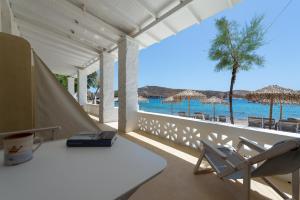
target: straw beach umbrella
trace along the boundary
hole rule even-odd
[[[215,96],[213,96],[203,101],[203,103],[210,104],[212,104],[213,108],[213,118],[215,121],[215,115],[216,111],[215,106],[217,104],[226,104],[227,102],[223,99],[219,98]]]
[[[181,101],[174,99],[173,95],[172,97],[171,95],[170,97],[163,99],[162,103],[165,104],[170,104],[171,106],[171,114],[173,114],[173,104],[175,104]]]
[[[202,93],[191,90],[186,90],[184,91],[183,91],[173,96],[174,99],[177,100],[181,101],[185,99],[189,100],[188,101],[188,116],[190,116],[190,101],[191,99],[204,100],[207,98],[206,95],[202,94]]]
[[[273,110],[273,104],[279,102],[280,104],[281,118],[282,116],[282,104],[286,102],[299,102],[300,100],[300,93],[290,89],[281,87],[277,85],[271,85],[258,90],[257,90],[246,95],[247,99],[256,101],[264,103],[269,103],[270,105],[269,120],[269,128],[271,129]]]

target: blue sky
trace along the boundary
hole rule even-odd
[[[225,11],[185,30],[161,42],[141,51],[139,58],[139,87],[150,85],[155,85],[176,88],[180,88],[227,91],[229,87],[230,75],[230,71],[216,72],[214,70],[215,62],[209,60],[208,56],[208,52],[211,42],[216,34],[216,29],[214,24],[216,19],[225,16],[231,20],[235,20],[242,25],[249,21],[256,15],[265,15],[264,24],[266,28],[269,25],[283,8],[289,0],[241,0],[241,2],[232,8]],[[259,49],[258,53],[264,56],[266,60],[264,67],[256,67],[252,70],[247,72],[240,72],[238,75],[235,89],[240,89],[255,90],[270,84],[276,84],[294,89],[300,90],[300,0],[293,0],[288,8],[276,21],[266,34],[266,45]],[[117,80],[115,85],[117,88]]]

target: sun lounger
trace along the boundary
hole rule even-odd
[[[284,199],[290,199],[285,193],[280,191],[277,187],[266,178],[267,176],[282,175],[292,173],[292,200],[299,200],[299,179],[300,157],[300,139],[291,139],[276,143],[273,147],[268,150],[258,145],[254,142],[240,136],[240,141],[236,150],[222,146],[217,146],[207,141],[201,141],[202,147],[199,159],[194,169],[194,173],[197,174],[201,172],[207,172],[207,169],[198,170],[204,157],[206,159],[212,168],[221,179],[243,179],[243,192],[240,199],[249,200],[250,198],[251,178],[258,177],[262,178],[268,185]],[[258,152],[258,154],[252,157],[247,159],[238,153],[239,149],[244,145]]]
[[[286,120],[293,122],[295,122],[300,123],[300,119],[298,118],[289,118]]]
[[[279,131],[283,131],[297,133],[299,132],[299,122],[295,121],[285,120],[279,120],[277,124],[277,128]]]
[[[263,128],[269,128],[270,127],[269,122],[270,124],[269,119],[270,118],[263,118]],[[271,129],[275,129],[276,124],[275,119],[272,119],[271,122]]]
[[[187,117],[186,112],[178,112],[178,114],[177,112],[178,116],[185,117]]]
[[[219,117],[218,115],[218,120],[219,122],[223,122],[226,123],[227,119],[226,121],[226,116],[224,116],[220,115]]]
[[[204,114],[204,120],[211,120],[209,114]]]
[[[199,119],[204,120],[204,114],[201,112],[195,112],[194,115],[195,119]]]
[[[262,128],[263,126],[263,120],[262,118],[254,117],[248,117],[248,126],[251,127],[257,127]]]

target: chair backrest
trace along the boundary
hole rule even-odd
[[[262,128],[263,126],[263,122],[262,118],[254,117],[248,117],[248,126],[251,127],[257,127]]]
[[[278,130],[282,131],[291,132],[297,133],[299,129],[299,123],[296,121],[283,120],[279,120],[278,124],[277,125]]]
[[[276,143],[273,147],[266,151],[272,152],[270,151],[275,152],[275,154],[275,155],[265,161],[258,167],[252,172],[252,176],[255,177],[270,176],[277,175],[281,175],[291,173],[300,168],[300,139],[289,139],[291,140],[287,140]],[[284,149],[287,148],[291,148],[289,147],[294,147],[294,148],[283,153],[276,153],[276,152],[280,152]]]
[[[219,117],[219,122],[226,122],[226,116],[219,116],[218,119]]]
[[[295,118],[288,118],[287,121],[300,123],[300,120]]]
[[[269,125],[269,123],[270,119],[268,118],[264,118],[266,117],[262,118],[263,120],[263,124],[267,126]],[[274,126],[275,124],[275,119],[271,119],[271,123],[273,123],[270,125]]]
[[[198,119],[204,120],[204,114],[200,112],[195,112],[194,115],[195,113],[195,118]]]
[[[204,114],[204,119],[206,120],[210,120],[210,118],[209,114]]]
[[[293,118],[287,118],[288,121],[297,121],[297,119]]]
[[[269,123],[269,118],[263,118],[263,122],[265,123]],[[275,124],[275,119],[273,119],[271,120],[272,124]]]
[[[178,112],[178,115],[184,117],[186,117],[186,112]]]

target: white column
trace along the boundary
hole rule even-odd
[[[87,103],[87,74],[85,70],[78,70],[78,100],[79,104],[83,106],[84,105]]]
[[[120,132],[129,132],[135,130],[137,127],[137,115],[138,97],[137,93],[138,85],[138,56],[139,50],[138,43],[130,37],[126,36],[121,39],[118,45],[118,56],[119,60],[118,67],[118,88],[119,106],[118,127]]]
[[[67,84],[69,93],[73,96],[74,96],[75,92],[75,78],[73,77],[68,77],[68,83]]]
[[[100,94],[99,115],[99,122],[102,123],[110,122],[114,121],[114,114],[113,116],[114,110],[114,85],[113,87],[114,79],[114,57],[110,54],[104,52],[100,54]]]

